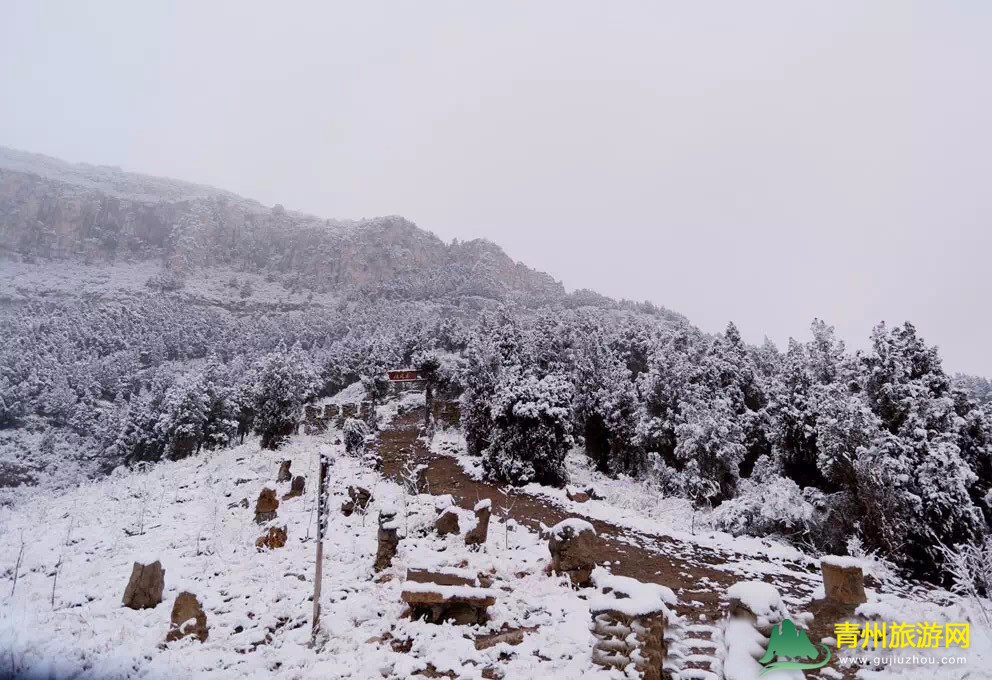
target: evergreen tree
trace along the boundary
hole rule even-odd
[[[494,425],[492,440],[483,457],[483,469],[490,479],[521,485],[533,482],[560,487],[568,481],[564,463],[565,456],[572,446],[571,386],[563,377],[552,374],[539,379],[532,375],[511,375],[501,380],[493,403]]]
[[[232,444],[238,432],[238,410],[236,402],[233,398],[233,391],[229,383],[230,378],[223,366],[216,357],[212,356],[209,360],[203,374],[202,381],[206,404],[206,415],[203,427],[203,446],[209,449],[223,448]]]
[[[254,430],[261,438],[261,448],[276,449],[292,434],[300,420],[303,405],[315,395],[318,384],[316,373],[303,353],[294,349],[291,353],[281,349],[266,355],[256,366],[253,386],[254,400]]]
[[[419,352],[414,356],[413,363],[424,382],[425,394],[425,430],[431,431],[433,423],[434,397],[440,378],[441,363],[436,353],[432,351]]]
[[[165,453],[171,459],[181,459],[199,451],[204,441],[206,420],[208,416],[209,402],[201,375],[191,375],[177,382],[168,392],[163,405],[165,412],[159,422],[159,428],[167,443]]]
[[[937,576],[941,559],[940,544],[949,546],[977,541],[985,532],[984,522],[969,493],[977,477],[963,459],[959,444],[959,419],[954,411],[949,380],[943,370],[936,349],[926,346],[910,323],[889,330],[881,323],[872,334],[872,351],[863,358],[866,375],[866,397],[881,426],[882,435],[860,458],[858,470],[860,483],[858,498],[874,530],[864,536],[920,575]]]
[[[647,463],[636,440],[639,405],[636,389],[629,370],[620,356],[605,340],[601,332],[591,331],[580,341],[579,350],[576,354],[573,380],[575,387],[574,410],[577,424],[583,434],[586,452],[596,463],[597,468],[603,472],[641,472]]]
[[[502,374],[520,370],[520,333],[514,320],[505,309],[495,315],[485,314],[481,319],[467,346],[460,375],[463,392],[461,399],[461,423],[465,436],[469,453],[479,455],[489,446],[494,428],[494,413],[492,409]]]

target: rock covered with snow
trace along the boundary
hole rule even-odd
[[[664,614],[666,618],[674,616],[669,608],[678,604],[678,599],[672,589],[657,583],[648,583],[626,576],[616,576],[601,566],[592,570],[591,581],[601,591],[589,599],[589,610],[594,614],[610,611],[631,617],[646,616],[652,614]]]
[[[596,567],[591,574],[591,581],[601,592],[589,599],[590,609],[593,614],[609,611],[617,612],[630,617],[644,616],[650,614],[663,613],[667,616],[673,616],[668,607],[677,605],[677,598],[673,590],[660,584],[643,582],[633,578],[614,575],[602,567]]]
[[[284,547],[287,539],[287,527],[270,527],[265,535],[258,538],[255,544],[258,549],[274,549]]]
[[[385,503],[379,514],[379,526],[377,534],[377,552],[375,557],[374,568],[376,572],[386,569],[391,565],[398,549],[400,538],[398,533],[399,525],[396,520],[397,510],[391,505]]]
[[[411,606],[411,616],[415,619],[422,618],[431,623],[441,623],[446,621],[460,625],[483,624],[488,618],[487,609],[495,604],[498,592],[493,589],[464,584],[448,585],[430,582],[407,581],[404,585],[401,595],[402,600]]]
[[[454,497],[450,494],[442,494],[444,495],[435,496],[433,499],[435,509],[439,514],[454,504]]]
[[[302,496],[305,492],[305,477],[299,475],[293,478],[290,491],[283,495],[282,499],[283,501]]]
[[[449,506],[438,515],[434,522],[434,525],[438,535],[443,536],[449,534],[456,534],[460,532],[459,517],[457,510],[453,507]]]
[[[580,503],[584,503],[590,500],[591,496],[584,491],[578,490],[571,487],[566,487],[566,496],[568,500]]]
[[[730,603],[731,615],[753,619],[755,626],[760,630],[765,630],[777,624],[790,615],[777,588],[771,584],[759,581],[743,581],[734,584],[726,590]]]
[[[574,535],[586,532],[596,533],[593,525],[589,522],[580,518],[568,518],[553,526],[549,531],[552,536],[562,537],[566,535]]]
[[[208,630],[206,614],[198,598],[192,592],[184,591],[176,597],[171,613],[171,626],[166,638],[167,643],[187,637],[195,637],[201,642],[205,642],[208,637]]]
[[[476,524],[466,535],[466,545],[481,545],[486,542],[488,534],[488,530],[491,514],[491,501],[488,499],[484,499],[475,504],[474,511],[476,520]]]
[[[407,582],[430,583],[441,585],[454,585],[479,586],[478,574],[472,570],[454,567],[440,567],[431,569],[411,568],[407,570]]]
[[[372,498],[371,492],[366,488],[359,486],[358,487],[350,486],[348,488],[348,495],[355,503],[357,507],[363,510],[368,506]]]
[[[591,581],[592,570],[596,567],[596,557],[597,537],[594,527],[587,521],[577,518],[569,518],[551,528],[548,547],[552,558],[552,568],[555,573],[568,576],[573,584],[579,586],[588,585]]]
[[[864,575],[860,560],[856,558],[843,556],[826,556],[821,559],[821,568],[823,579],[825,598],[830,601],[842,604],[855,605],[867,602],[867,598],[864,587]]]

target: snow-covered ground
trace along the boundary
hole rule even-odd
[[[604,499],[577,502],[567,499],[567,491],[533,484],[522,487],[522,492],[546,498],[570,512],[650,535],[668,537],[683,543],[716,549],[731,557],[726,563],[705,565],[737,575],[744,592],[753,598],[752,607],[781,608],[796,624],[807,628],[815,618],[806,610],[809,598],[785,597],[769,585],[782,575],[806,581],[810,597],[821,600],[824,595],[819,573],[819,559],[783,542],[765,538],[732,535],[713,530],[704,511],[693,511],[687,500],[662,497],[651,484],[623,477],[616,480],[600,473],[576,450],[566,460],[572,490],[592,488]],[[861,557],[827,558],[830,562],[857,566],[886,584],[882,591],[866,587],[868,602],[856,609],[857,621],[921,624],[969,623],[970,641],[968,649],[948,648],[890,650],[836,649],[836,640],[829,637],[817,641],[833,649],[838,660],[811,677],[840,678],[838,663],[858,667],[856,659],[863,659],[866,665],[857,672],[858,678],[877,679],[888,677],[941,679],[992,678],[992,600],[961,597],[940,589],[923,589],[898,579],[887,565],[870,556]],[[768,639],[746,622],[730,620],[715,622],[723,645],[717,648],[727,678],[735,680],[757,680],[763,668],[756,660],[763,654]],[[437,433],[431,443],[433,452],[454,457],[466,473],[479,480],[483,476],[479,458],[467,454],[462,433],[449,429]],[[801,677],[797,672],[782,672],[782,678]],[[735,585],[725,595],[732,596]]]
[[[35,300],[83,297],[90,298],[140,298],[154,293],[146,283],[163,269],[159,260],[125,261],[92,265],[77,261],[60,261],[56,267],[45,261],[34,263],[17,258],[0,256],[0,302],[27,302]],[[213,267],[196,272],[196,276],[188,277],[179,291],[169,294],[197,302],[220,305],[232,309],[246,309],[261,305],[280,305],[294,308],[305,305],[333,305],[340,300],[340,296],[303,289],[292,289],[280,279],[224,267]]]
[[[545,540],[519,526],[510,532],[493,516],[487,544],[478,552],[466,548],[463,536],[438,537],[433,529],[435,497],[411,496],[341,452],[334,431],[320,437],[297,437],[279,452],[261,451],[255,441],[228,450],[114,475],[53,496],[24,490],[13,506],[0,509],[0,552],[4,557],[0,580],[6,596],[0,605],[0,668],[50,677],[283,677],[405,677],[432,664],[437,671],[453,670],[459,677],[478,678],[486,667],[499,667],[511,678],[608,676],[590,663],[589,605],[561,581],[542,572],[549,558]],[[415,622],[402,617],[401,582],[407,567],[461,567],[493,574],[499,594],[489,625],[478,629]],[[286,547],[269,551],[257,551],[254,540],[264,532],[253,520],[254,502],[264,485],[285,494],[289,484],[274,485],[280,460],[292,460],[293,473],[307,476],[306,496],[281,502],[275,524],[289,528]],[[322,628],[315,648],[310,646],[316,520],[314,489],[318,452],[331,453],[329,530],[325,545]],[[164,601],[154,609],[133,611],[120,603],[134,561],[161,560],[166,570]],[[205,643],[185,640],[164,645],[173,600],[183,589],[195,593],[208,616],[209,638]],[[378,508],[389,505],[399,506],[403,538],[392,568],[377,576],[373,572]],[[504,627],[537,627],[520,645],[476,650],[472,637]],[[339,510],[349,484],[369,488],[375,496],[368,513],[344,517]],[[389,641],[409,641],[410,651],[393,651]],[[13,567],[24,546],[15,591]]]
[[[342,452],[336,429],[319,436],[296,436],[279,452],[262,451],[255,440],[235,448],[127,471],[59,493],[20,487],[11,506],[0,508],[0,589],[0,670],[56,678],[118,678],[231,677],[328,678],[407,677],[428,669],[462,678],[481,678],[485,669],[498,670],[504,678],[626,677],[591,664],[590,594],[570,589],[563,579],[545,575],[549,556],[546,540],[513,521],[510,531],[494,514],[484,548],[472,551],[461,535],[438,537],[432,525],[443,498],[410,494]],[[740,571],[773,583],[785,567],[773,558],[797,560],[794,547],[700,530],[696,535],[663,513],[644,508],[634,481],[606,479],[574,459],[569,462],[576,487],[594,486],[606,500],[574,504],[556,490],[526,489],[590,517],[735,553]],[[868,590],[869,602],[858,610],[863,617],[887,621],[971,624],[970,649],[952,655],[967,657],[965,665],[941,665],[943,650],[912,650],[935,661],[926,666],[889,665],[880,673],[862,669],[860,677],[982,678],[992,663],[992,639],[980,604],[939,591],[907,597]],[[399,592],[408,567],[446,568],[491,575],[498,597],[488,624],[478,627],[439,625],[406,619]],[[253,517],[254,502],[263,486],[274,488],[280,497],[290,486],[273,481],[284,458],[308,481],[305,496],[282,501],[274,524],[289,529],[286,547],[260,552],[254,542],[263,532]],[[754,661],[766,638],[730,621],[686,626],[717,631],[708,652],[720,658],[727,677],[752,680],[762,668]],[[329,518],[323,577],[322,624],[315,646],[310,645],[316,521],[314,485],[319,453],[331,455]],[[166,568],[164,601],[154,609],[135,611],[121,605],[133,562],[157,560]],[[172,602],[185,589],[202,601],[210,626],[208,641],[183,640],[165,645]],[[374,574],[378,510],[396,507],[402,538],[392,568]],[[339,510],[350,485],[363,486],[374,494],[368,512],[344,517]],[[522,644],[476,649],[474,638],[506,628],[528,630]],[[379,408],[384,426],[402,410],[422,405],[422,394],[407,393]],[[461,455],[459,435],[443,430],[434,438],[434,449],[458,456],[469,469],[475,462]],[[795,622],[807,626],[812,618],[794,598],[781,597]],[[470,511],[457,509],[463,532],[475,522]],[[762,586],[748,589],[749,596],[776,599]],[[337,398],[346,403],[360,395],[354,390]],[[693,653],[689,639],[672,647]],[[829,667],[819,677],[840,677]],[[834,639],[815,640],[836,649]]]
[[[558,489],[533,483],[522,487],[521,491],[546,498],[568,510],[647,534],[666,536],[708,547],[770,559],[782,559],[813,564],[816,560],[782,541],[746,536],[736,536],[713,530],[707,510],[694,510],[689,500],[665,496],[650,483],[623,476],[616,479],[597,472],[579,450],[573,450],[566,459],[571,488],[578,491],[592,487],[603,499],[579,503],[568,499],[566,489]],[[482,479],[481,460],[467,453],[463,435],[458,430],[448,429],[436,434],[431,445],[434,452],[454,457],[465,472],[474,478]]]

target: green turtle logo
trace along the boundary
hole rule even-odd
[[[830,649],[823,645],[819,645],[825,653],[823,660],[818,662],[813,661],[819,656],[818,648],[809,639],[805,631],[798,628],[790,619],[784,619],[780,624],[772,629],[767,648],[765,654],[759,659],[759,663],[764,667],[760,675],[777,670],[815,669],[823,667],[829,662],[831,655]],[[798,661],[798,659],[806,659],[811,661],[806,662]],[[781,661],[776,659],[782,657],[789,660]]]

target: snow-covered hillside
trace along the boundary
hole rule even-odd
[[[474,524],[470,496],[456,509],[462,533],[439,537],[433,526],[439,508],[449,507],[441,458],[430,461],[430,493],[415,494],[401,476],[392,480],[342,449],[337,428],[321,435],[296,435],[279,451],[262,450],[254,438],[241,446],[129,471],[51,495],[20,489],[14,503],[0,510],[0,553],[5,556],[0,585],[11,594],[0,603],[0,666],[6,673],[57,678],[279,677],[284,678],[403,678],[420,673],[462,678],[636,677],[635,671],[608,671],[592,663],[592,610],[602,598],[595,590],[573,590],[564,578],[548,574],[548,538],[531,529],[529,520],[564,511],[612,527],[600,540],[614,543],[627,554],[611,568],[618,573],[640,568],[654,581],[673,585],[664,598],[672,608],[668,643],[670,677],[685,680],[755,680],[762,669],[756,660],[768,639],[748,623],[726,618],[728,598],[744,596],[746,606],[772,617],[785,615],[831,638],[833,620],[814,621],[809,598],[823,596],[818,574],[808,572],[810,560],[789,546],[706,531],[692,534],[642,509],[635,513],[624,497],[644,492],[635,480],[612,481],[589,469],[574,479],[598,486],[605,500],[576,503],[532,485],[495,508],[485,544],[479,550],[467,547],[462,534]],[[915,591],[899,580],[868,588],[869,601],[857,609],[860,616],[891,622],[970,622],[969,650],[912,650],[935,665],[926,672],[930,678],[976,678],[992,661],[992,638],[980,602],[941,591]],[[478,627],[410,621],[400,597],[407,568],[444,569],[492,578],[497,597],[487,624]],[[291,485],[274,481],[282,460],[307,479],[304,496],[282,500],[270,525],[287,528],[286,546],[262,551],[254,543],[266,530],[254,521],[254,501],[265,486],[283,496]],[[330,455],[328,532],[325,541],[321,627],[312,646],[310,633],[317,519],[315,485],[319,455]],[[133,610],[121,605],[132,564],[157,561],[165,567],[164,601],[153,609]],[[206,611],[209,636],[204,643],[189,638],[164,645],[173,600],[182,591],[194,592]],[[396,511],[402,539],[391,567],[377,574],[374,570],[379,510]],[[412,393],[378,408],[389,437],[408,410],[422,405],[422,394]],[[368,511],[345,516],[339,510],[350,486],[362,486],[373,493]],[[463,457],[464,441],[453,429],[437,435],[434,451]],[[918,666],[892,666],[863,677],[920,677]],[[522,631],[522,641],[485,647],[485,640],[506,631]],[[852,677],[848,667],[834,665],[811,678]],[[677,564],[713,578],[677,576],[664,565]],[[451,488],[459,496],[478,492],[466,476]],[[349,403],[360,391],[352,387],[331,403]],[[416,454],[403,444],[403,455],[423,455],[428,449],[421,439]],[[939,665],[948,656],[967,659],[963,665]],[[639,591],[635,581],[622,579],[613,585]],[[719,606],[718,615],[701,615],[710,610],[708,593]]]
[[[57,159],[0,147],[0,257],[46,262],[68,260],[108,266],[120,261],[153,261],[163,268],[162,282],[168,290],[180,288],[204,270],[225,269],[277,279],[294,291],[347,293],[404,299],[460,296],[541,304],[566,300],[564,287],[551,277],[512,260],[496,244],[482,239],[449,244],[398,215],[358,220],[331,219],[290,211],[279,205],[269,207],[225,191],[174,180],[124,172],[119,169],[63,162]],[[614,302],[600,296],[595,300],[587,295],[584,304],[610,305]]]
[[[113,476],[54,496],[25,492],[15,505],[0,509],[0,554],[5,555],[0,581],[8,594],[0,605],[0,669],[59,678],[198,677],[208,673],[221,677],[340,678],[405,677],[430,665],[439,672],[454,671],[461,677],[482,677],[483,669],[501,667],[510,678],[607,676],[590,664],[589,606],[560,580],[542,573],[549,558],[545,540],[519,526],[508,534],[494,516],[484,550],[471,551],[460,536],[437,538],[432,527],[437,497],[410,494],[344,454],[334,431],[326,436],[296,438],[280,452],[261,451],[256,440],[235,448]],[[458,567],[493,575],[499,594],[489,625],[475,630],[410,621],[401,616],[400,584],[407,567]],[[288,543],[282,548],[260,552],[254,542],[263,532],[253,519],[254,500],[265,485],[284,495],[290,484],[274,484],[280,460],[291,459],[293,472],[307,476],[306,495],[281,502],[275,524],[288,527]],[[316,524],[314,487],[319,452],[334,456],[329,481],[331,495],[323,586],[321,629],[315,648],[310,646]],[[197,595],[208,615],[209,639],[204,643],[186,640],[163,646],[173,599],[184,589]],[[149,562],[160,559],[166,571],[164,601],[153,609],[134,611],[120,602],[134,561]],[[400,507],[404,537],[392,568],[378,575],[373,573],[378,509],[389,506]],[[504,628],[534,628],[519,646],[477,650],[472,639]],[[368,513],[344,517],[339,510],[349,485],[364,486],[374,494]],[[24,546],[15,591],[14,562]]]

